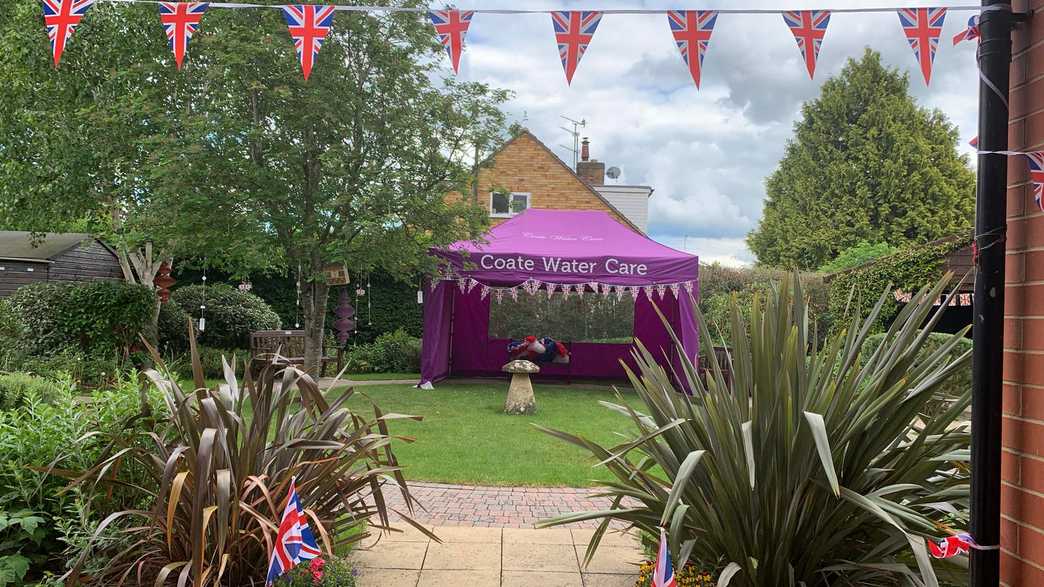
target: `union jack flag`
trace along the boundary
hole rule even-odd
[[[942,29],[946,12],[946,8],[914,8],[897,10],[904,32],[920,66],[926,85],[930,84],[933,63]]]
[[[965,40],[972,40],[980,38],[979,21],[979,15],[974,15],[969,18],[967,28],[953,37],[953,45],[955,46]]]
[[[159,9],[161,22],[165,30],[170,46],[174,53],[177,69],[181,69],[190,39],[198,28],[201,19],[208,6],[207,2],[159,2]]]
[[[962,554],[966,554],[976,545],[974,540],[968,533],[961,533],[946,538],[937,542],[929,540],[928,547],[930,554],[935,558],[939,559],[950,558]]]
[[[285,5],[283,9],[283,14],[289,28],[290,35],[294,40],[295,48],[300,60],[305,81],[309,78],[314,63],[323,41],[330,31],[336,6],[322,5]]]
[[[445,48],[450,58],[455,73],[459,73],[459,64],[464,45],[464,40],[471,21],[474,15],[474,11],[452,10],[433,11],[429,12],[429,18],[436,31],[437,39]]]
[[[286,573],[302,561],[317,558],[322,554],[311,531],[299,502],[294,480],[292,478],[289,491],[288,499],[277,534],[269,569],[266,580],[266,585],[270,585],[280,576]]]
[[[42,0],[45,24],[49,39],[51,43],[54,65],[57,69],[66,44],[73,34],[74,30],[95,0]]]
[[[668,14],[669,25],[677,45],[695,83],[698,89],[700,85],[701,67],[717,17],[717,11],[684,11],[670,10]]]
[[[974,148],[978,148],[978,136],[973,136],[968,142],[969,145]]]
[[[653,578],[652,587],[676,587],[676,582],[672,563],[665,532],[663,528],[660,528],[660,536],[659,549],[657,555]]]
[[[1044,151],[1037,151],[1035,152],[1025,153],[1029,163],[1030,179],[1033,187],[1034,199],[1041,211],[1044,211],[1044,180]]]
[[[571,84],[572,78],[582,57],[588,48],[602,16],[602,12],[594,11],[553,11],[551,14],[561,61],[566,75],[567,83]]]
[[[811,80],[814,78],[814,72],[824,36],[830,19],[830,10],[813,10],[811,11],[789,11],[783,12],[783,18],[793,34],[806,65]]]

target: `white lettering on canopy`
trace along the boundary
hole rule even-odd
[[[558,257],[539,257],[544,273],[581,274],[589,275],[598,272],[601,263],[592,261],[583,261]],[[485,269],[534,272],[537,263],[532,259],[520,256],[508,257],[501,257],[490,254],[485,254],[480,257],[480,266]],[[615,258],[608,258],[605,262],[605,272],[610,274],[646,276],[648,272],[648,266],[643,263],[631,263],[623,262]]]

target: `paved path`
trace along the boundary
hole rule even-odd
[[[425,525],[512,528],[532,528],[537,521],[573,512],[607,509],[611,502],[608,498],[592,497],[600,490],[592,489],[525,487],[503,487],[456,485],[421,482],[409,482],[410,492],[422,505],[424,509],[416,508],[413,518]],[[401,511],[403,507],[402,496],[386,485],[385,497],[391,506]],[[598,521],[587,521],[571,525],[575,527],[596,528]]]
[[[533,529],[458,527],[434,527],[434,531],[443,542],[438,544],[412,528],[403,533],[382,537],[378,542],[368,538],[349,556],[360,573],[358,587],[632,587],[638,575],[638,564],[643,557],[635,536],[608,532],[591,562],[585,569],[580,567],[592,529]]]

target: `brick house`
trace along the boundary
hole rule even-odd
[[[647,224],[648,199],[653,190],[647,186],[607,185],[605,181],[605,163],[589,158],[589,142],[585,139],[581,157],[576,170],[571,169],[548,147],[528,130],[523,130],[487,159],[479,171],[477,181],[472,193],[466,196],[456,193],[446,196],[453,199],[469,196],[474,204],[488,210],[492,224],[496,225],[528,208],[606,211],[624,224],[644,234]]]
[[[39,240],[33,240],[29,232],[0,231],[0,298],[7,297],[19,288],[30,283],[56,281],[123,280],[123,274],[117,255],[110,247],[88,234],[72,233],[47,233]]]
[[[1001,582],[1009,586],[1044,585],[1044,214],[1035,202],[1025,160],[1021,157],[1008,157],[1006,270],[1004,339],[1001,518]],[[1031,0],[1014,4],[1016,12],[1026,11],[1032,15],[1026,22],[1017,26],[1012,36],[1013,57],[1010,74],[1009,148],[1014,151],[1036,151],[1044,148],[1044,0]]]

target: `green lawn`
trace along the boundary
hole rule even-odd
[[[349,374],[344,374],[343,379],[355,381],[392,380],[407,380],[420,381],[420,373],[394,373],[371,373]]]
[[[633,436],[633,426],[626,418],[598,404],[599,400],[615,401],[615,396],[609,387],[535,385],[538,412],[533,416],[508,416],[502,412],[508,381],[485,384],[438,384],[432,392],[401,386],[360,386],[348,403],[351,408],[372,413],[371,400],[385,412],[395,412],[423,416],[423,422],[395,421],[390,429],[394,434],[415,437],[416,443],[399,442],[393,447],[408,479],[485,485],[588,486],[611,477],[603,467],[592,468],[592,462],[581,449],[543,433],[533,427],[534,423],[584,436],[597,442],[614,444],[620,441],[615,431]],[[639,403],[635,395],[628,390],[624,396],[627,403],[637,407]]]

